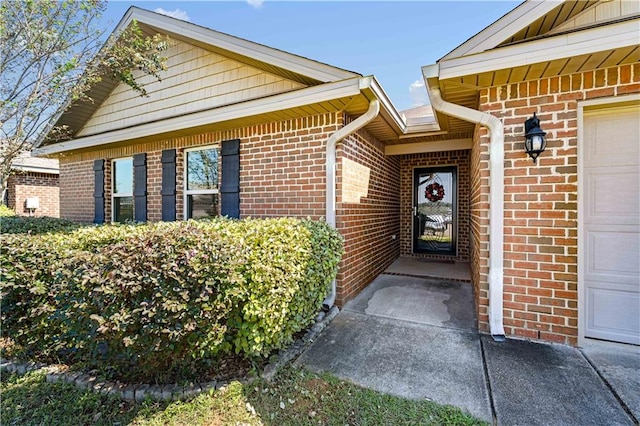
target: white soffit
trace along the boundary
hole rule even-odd
[[[474,55],[439,61],[439,76],[441,80],[492,71],[523,66],[603,51],[613,50],[638,44],[638,20],[631,20],[585,30],[503,47]]]

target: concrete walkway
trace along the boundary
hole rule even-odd
[[[471,286],[467,283],[401,276],[381,275],[363,292],[346,306],[296,363],[318,372],[330,372],[338,377],[372,389],[414,399],[427,399],[459,407],[488,422],[505,425],[637,425],[640,412],[640,355],[639,351],[581,350],[565,346],[541,344],[509,339],[501,343],[494,342],[489,336],[481,336],[476,332]]]

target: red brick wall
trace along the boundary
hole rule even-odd
[[[509,335],[577,345],[577,158],[578,149],[577,132],[577,111],[578,101],[640,92],[640,64],[635,64],[496,87],[480,91],[480,109],[502,118],[505,129],[505,204],[504,317],[505,331]],[[488,197],[488,163],[487,148],[490,141],[484,130],[479,139],[480,146],[474,149],[474,175],[481,178],[480,190],[473,193],[473,229],[479,240],[477,252],[481,263],[479,274],[480,306],[487,307],[488,301],[484,289],[488,271],[484,266],[488,258],[488,222],[485,217],[478,214]],[[535,113],[539,116],[543,130],[547,132],[547,149],[539,158],[536,166],[523,149],[524,121]],[[486,308],[481,308],[479,318],[481,330],[487,331]]]
[[[344,237],[346,253],[343,258],[338,276],[337,304],[341,306],[356,295],[399,256],[400,212],[400,157],[385,156],[383,145],[365,131],[361,131],[346,138],[337,148],[337,195],[336,216],[337,228]]]
[[[80,160],[73,156],[59,158],[60,174],[60,216],[78,222],[89,223],[93,222],[94,214],[94,199],[93,195],[94,191],[93,185],[94,181],[93,164],[93,160]]]
[[[325,143],[329,136],[341,126],[342,118],[339,114],[326,114],[301,119],[259,126],[259,131],[246,138],[242,138],[240,147],[241,191],[241,200],[240,209],[242,217],[263,217],[286,216],[320,218],[325,217]]]
[[[106,158],[105,167],[105,217],[107,222],[111,220],[111,159],[129,157],[137,153],[147,152],[147,199],[148,221],[161,221],[161,151],[167,149],[177,149],[177,195],[177,219],[183,218],[184,148],[218,144],[223,140],[240,139],[241,195],[241,215],[256,217],[289,216],[320,218],[325,216],[324,191],[324,144],[329,135],[341,126],[342,117],[338,112],[230,130],[169,139],[140,144],[69,155],[61,159],[61,182],[62,216],[81,222],[92,222],[94,217],[93,184],[93,160]]]
[[[55,174],[28,172],[18,172],[11,173],[8,182],[8,207],[12,208],[18,216],[41,216],[60,217],[59,202],[59,176]],[[26,198],[39,197],[39,208],[31,212],[26,207]]]
[[[462,261],[469,261],[469,236],[470,230],[469,199],[470,177],[469,161],[470,151],[466,150],[403,155],[401,162],[401,195],[402,193],[400,248],[402,256],[407,256],[423,258]],[[433,255],[421,253],[413,253],[413,213],[412,209],[413,203],[413,177],[414,169],[418,167],[436,167],[439,166],[457,166],[458,194],[458,231],[457,235],[458,255],[454,256]]]

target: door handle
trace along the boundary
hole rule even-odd
[[[416,216],[417,216],[417,208],[415,205],[413,208],[413,215]]]

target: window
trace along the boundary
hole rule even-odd
[[[131,221],[134,219],[133,210],[133,158],[125,158],[113,160],[112,173],[112,201],[113,209],[112,221],[119,222]]]
[[[204,147],[206,148],[189,149],[185,151],[185,157],[186,161],[185,170],[185,218],[200,218],[217,216],[219,211],[218,168],[218,160],[219,156],[217,147]]]

